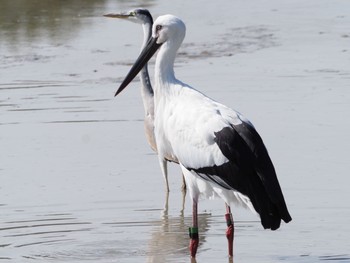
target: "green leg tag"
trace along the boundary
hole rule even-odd
[[[189,230],[189,235],[191,239],[198,239],[198,227],[190,227]]]

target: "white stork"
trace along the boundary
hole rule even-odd
[[[228,227],[227,233],[229,252],[229,256],[233,256],[233,221],[229,205],[239,203],[257,212],[260,216],[262,226],[266,229],[276,230],[280,227],[281,219],[287,223],[291,220],[276,174],[274,167],[262,140],[252,124],[239,113],[209,98],[197,90],[175,78],[173,66],[177,51],[185,36],[186,29],[184,23],[178,18],[172,15],[165,15],[157,18],[153,26],[152,36],[116,93],[117,96],[133,79],[159,48],[155,66],[155,87],[154,91],[155,103],[155,138],[157,143],[159,159],[161,163],[169,156],[178,160],[185,178],[193,203],[193,225],[190,229],[190,256],[195,257],[198,245],[198,232],[197,209],[198,200],[201,195],[205,197],[219,196],[227,203],[227,212],[226,216]]]
[[[144,122],[146,138],[149,144],[153,151],[157,152],[157,149],[154,132],[154,93],[148,71],[147,62],[141,70],[140,80],[141,82],[141,94],[143,102],[145,114]],[[141,8],[137,8],[125,13],[117,14],[109,14],[103,15],[106,17],[123,19],[129,21],[142,25],[144,37],[141,49],[142,51],[144,49],[148,41],[152,35],[152,30],[153,20],[152,16],[149,11],[149,10]],[[167,161],[172,162],[178,163],[177,159],[168,159],[161,163],[161,168],[163,176],[165,181],[166,191],[169,192],[169,187],[167,167]],[[186,189],[185,181],[183,176],[183,182],[182,189],[185,193]]]

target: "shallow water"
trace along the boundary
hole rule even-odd
[[[183,202],[180,170],[175,164],[170,166],[170,192],[168,203],[156,157],[147,145],[143,132],[143,109],[137,81],[117,98],[112,95],[138,53],[142,35],[140,27],[134,24],[101,17],[106,13],[128,10],[136,6],[146,6],[157,16],[164,13],[173,13],[183,18],[187,25],[187,35],[176,64],[177,76],[217,100],[240,111],[253,122],[264,139],[275,164],[293,221],[274,232],[263,230],[256,216],[240,208],[233,208],[236,225],[234,262],[350,262],[349,237],[350,200],[348,168],[350,101],[350,52],[349,48],[350,4],[342,1],[264,1],[244,2],[224,0],[219,5],[214,1],[204,4],[199,1],[73,1],[47,1],[3,0],[0,6],[0,262],[189,262],[187,230],[191,223],[191,209],[188,195]],[[200,202],[200,243],[197,262],[228,262],[225,237],[224,204],[219,200]]]

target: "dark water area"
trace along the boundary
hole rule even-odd
[[[143,111],[138,79],[121,96],[114,98],[114,92],[138,54],[142,39],[142,28],[136,24],[105,18],[102,14],[124,11],[141,6],[148,8],[156,16],[166,13],[176,14],[186,22],[187,36],[175,63],[176,76],[211,97],[241,112],[253,122],[263,137],[275,165],[293,220],[276,231],[264,231],[257,216],[241,208],[233,208],[236,230],[233,262],[350,262],[349,237],[350,206],[348,153],[350,128],[349,53],[350,4],[343,1],[284,1],[244,2],[224,0],[220,2],[184,1],[127,1],[95,0],[55,1],[1,0],[0,5],[0,262],[191,262],[188,251],[188,228],[191,224],[190,198],[181,192],[182,179],[179,167],[173,164],[169,167],[170,193],[167,197],[157,158],[144,139]],[[197,262],[228,262],[225,232],[225,206],[221,200],[201,200],[199,205],[200,239]]]
[[[140,2],[130,1],[91,0],[85,1],[81,0],[69,1],[46,0],[44,1],[36,0],[32,1],[22,0],[5,0],[0,2],[0,29],[2,41],[19,48],[18,44],[21,42],[34,42],[39,41],[43,38],[47,38],[53,41],[62,41],[71,39],[76,37],[80,30],[91,26],[91,23],[86,23],[86,19],[81,18],[95,17],[103,15],[105,11],[138,5],[150,7],[154,1],[138,1]]]

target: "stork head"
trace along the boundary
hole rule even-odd
[[[153,25],[152,32],[152,36],[145,47],[141,52],[138,58],[121,84],[115,95],[116,96],[133,80],[143,67],[163,44],[169,44],[170,49],[176,52],[183,40],[185,36],[186,29],[185,25],[182,20],[172,15],[164,15],[157,18]]]
[[[152,25],[153,21],[153,19],[150,13],[147,9],[138,8],[136,9],[130,10],[130,11],[117,14],[114,14],[112,13],[104,15],[105,17],[116,18],[125,19],[132,22],[140,24],[148,24]]]
[[[156,39],[157,39],[157,44],[162,44],[168,41],[175,41],[180,43],[181,44],[185,36],[186,29],[185,25],[182,20],[181,20],[175,16],[171,15],[165,15],[158,17],[153,25],[152,32],[152,37]]]

